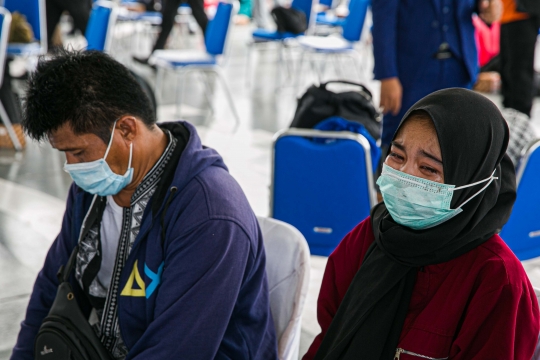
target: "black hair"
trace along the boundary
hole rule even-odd
[[[78,51],[59,49],[50,59],[40,58],[36,71],[29,76],[27,92],[23,106],[23,119],[22,124],[27,134],[35,140],[41,141],[68,121],[76,134],[92,133],[98,136],[107,144],[113,124],[119,118],[126,115],[138,117],[149,129],[154,126],[156,119],[148,98],[137,81],[130,73],[128,69],[108,55],[97,51]]]

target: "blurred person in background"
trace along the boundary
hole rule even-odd
[[[234,21],[235,25],[246,25],[250,23],[251,22],[253,5],[253,0],[240,0],[240,7],[238,13],[235,17]]]
[[[501,20],[500,47],[500,57],[501,89],[504,107],[514,109],[530,117],[534,95],[536,91],[534,81],[534,61],[535,49],[540,23],[540,1],[503,0],[503,14]],[[533,5],[526,8],[529,3]]]
[[[417,101],[428,94],[440,89],[452,87],[471,88],[475,81],[478,70],[478,61],[472,17],[476,11],[482,20],[489,24],[499,19],[502,11],[502,0],[372,0],[373,22],[373,41],[375,64],[374,73],[376,79],[381,81],[381,93],[380,104],[384,112],[382,136],[383,155],[387,148],[406,110]]]
[[[67,11],[73,20],[74,29],[79,30],[84,36],[92,7],[92,0],[46,0],[46,14],[47,28],[48,48],[51,49],[54,47],[53,39],[53,35],[63,12]]]
[[[161,7],[162,19],[161,29],[157,38],[153,46],[152,51],[164,49],[175,22],[175,18],[178,12],[178,8],[184,0],[165,0]],[[204,0],[187,0],[192,12],[192,14],[202,31],[205,36],[207,26],[209,21],[204,9]],[[136,57],[132,57],[136,62],[147,65],[149,57],[145,58]]]

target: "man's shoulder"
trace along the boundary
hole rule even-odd
[[[242,228],[251,239],[258,236],[258,228],[256,225],[256,218],[244,193],[240,186],[236,181],[223,167],[211,166],[201,172],[191,180],[179,194],[179,200],[176,205],[183,219],[194,225],[213,220],[223,220],[234,223]]]

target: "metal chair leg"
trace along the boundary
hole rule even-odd
[[[183,99],[183,97],[185,89],[185,85],[187,77],[187,72],[183,70],[181,70],[177,73],[178,77],[178,78],[176,82],[176,89],[177,87],[176,96],[176,117],[180,119],[181,119],[181,107]]]
[[[283,61],[284,61],[288,76],[288,80],[289,79],[293,76],[294,72],[292,68],[292,56],[290,46],[289,48],[285,42],[283,45]],[[289,58],[288,59],[286,55],[288,51]]]
[[[156,81],[155,89],[156,97],[159,103],[163,103],[162,92],[163,94],[163,89],[162,89],[164,81],[165,70],[162,66],[157,68]]]
[[[277,66],[276,81],[276,85],[275,90],[276,92],[280,90],[282,86],[282,78],[281,74],[283,66],[284,61],[283,58],[283,50],[284,46],[282,41],[280,41],[278,45],[278,59]]]
[[[341,79],[343,78],[343,74],[342,69],[344,68],[341,60],[342,60],[339,54],[338,54],[333,57],[334,59],[334,67],[337,77]]]
[[[312,55],[309,62],[312,73],[313,73],[317,76],[317,80],[319,83],[320,84],[321,79],[320,74],[320,70],[318,66],[317,65],[316,61],[315,57],[316,58],[315,54],[309,54]]]
[[[0,117],[5,126],[7,131],[10,138],[13,143],[14,147],[17,151],[22,151],[22,146],[19,141],[7,113],[2,103],[0,101]]]
[[[212,92],[212,90],[209,84],[209,80],[208,73],[204,71],[200,71],[202,72],[199,72],[199,76],[204,86],[204,94],[210,111],[209,118],[213,117],[215,113],[213,104],[210,95]]]
[[[296,72],[294,88],[295,93],[298,93],[302,78],[303,70],[305,54],[305,50],[301,50],[300,58],[298,63],[298,67]]]
[[[252,51],[254,46],[255,46],[253,41],[249,41],[247,45],[247,57],[246,76],[246,81],[245,83],[247,88],[251,88],[251,65]]]
[[[236,131],[240,125],[241,121],[232,97],[232,95],[229,88],[225,78],[224,77],[220,69],[212,69],[211,71],[215,73],[220,81],[224,90],[225,93],[230,106],[231,110],[236,121],[236,123],[235,127],[233,131]]]

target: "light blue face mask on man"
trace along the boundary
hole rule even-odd
[[[492,181],[499,178],[493,176],[495,172],[488,178],[474,183],[458,187],[451,185],[439,183],[404,173],[394,169],[384,163],[381,175],[377,181],[384,200],[385,205],[395,222],[404,226],[417,230],[427,229],[440,224],[452,218],[462,212],[462,207],[488,187]],[[455,209],[450,209],[451,200],[455,191],[480,184],[488,181],[485,186]]]
[[[83,163],[71,164],[65,163],[64,170],[69,173],[75,183],[84,190],[92,194],[96,194],[102,196],[114,195],[118,193],[129,184],[131,183],[133,177],[132,158],[133,143],[130,144],[130,151],[128,169],[124,175],[115,174],[110,168],[105,160],[111,147],[114,134],[115,122],[109,143],[103,158],[95,161]]]

